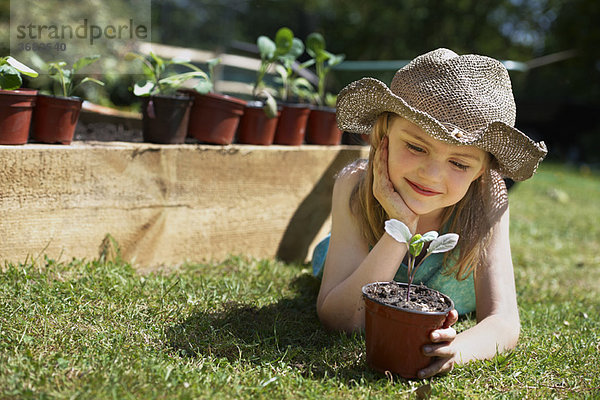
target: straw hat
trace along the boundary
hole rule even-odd
[[[517,181],[525,180],[533,175],[539,163],[548,152],[544,142],[536,142],[514,127],[516,109],[508,72],[501,62],[488,57],[477,55],[458,55],[449,49],[437,49],[418,57],[396,72],[391,84],[391,89],[381,81],[371,78],[364,78],[350,84],[339,93],[337,101],[337,123],[341,130],[362,134],[369,134],[379,114],[386,112],[393,112],[413,122],[434,138],[454,145],[472,145],[492,154],[498,161],[500,174]]]

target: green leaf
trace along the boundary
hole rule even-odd
[[[26,75],[30,77],[37,77],[39,74],[35,71],[17,60],[11,56],[6,57],[6,62],[15,69],[22,74]]]
[[[94,78],[86,77],[84,79],[83,78],[79,84],[80,85],[86,82],[92,82],[99,85],[99,86],[103,86],[105,85],[104,82],[101,81]]]
[[[275,71],[280,75],[283,81],[286,81],[288,78],[288,72],[286,68],[285,68],[281,65],[276,65],[275,67]]]
[[[293,38],[292,43],[292,45],[289,51],[289,54],[295,59],[296,59],[301,55],[304,53],[304,49],[305,49],[303,42],[299,39],[297,38]]]
[[[213,91],[213,83],[207,80],[201,80],[194,88],[198,93],[205,94],[209,93]]]
[[[320,33],[315,32],[308,35],[306,42],[306,49],[308,53],[311,57],[316,58],[319,53],[325,50],[325,40]]]
[[[345,55],[344,54],[336,55],[329,53],[330,54],[328,62],[328,66],[331,67],[332,67],[339,64],[344,61],[345,57]]]
[[[155,86],[153,82],[151,81],[142,81],[135,83],[133,90],[134,95],[139,96],[149,96],[152,92]]]
[[[257,40],[257,44],[262,60],[269,60],[273,59],[276,50],[276,46],[274,42],[269,38],[265,36],[260,36]]]
[[[273,96],[265,92],[264,93],[266,94],[266,98],[265,103],[263,109],[265,113],[269,118],[273,118],[277,116],[277,105],[276,101]]]
[[[440,236],[431,243],[428,249],[427,253],[439,253],[446,252],[453,249],[457,244],[459,239],[459,235],[455,233],[449,233]]]
[[[438,236],[438,232],[434,231],[429,231],[421,236],[419,239],[411,243],[426,243],[436,239]]]
[[[210,67],[214,67],[219,64],[220,64],[221,60],[221,58],[217,58],[219,57],[215,58],[214,58],[207,61],[207,65]]]
[[[286,27],[281,27],[277,32],[275,38],[276,49],[275,53],[278,55],[288,54],[292,49],[294,36],[292,31]]]
[[[401,243],[406,243],[408,244],[411,240],[412,235],[409,229],[403,222],[396,219],[391,219],[386,221],[384,227],[386,232],[391,236],[397,241]]]
[[[409,252],[412,256],[417,257],[421,252],[424,246],[424,242],[419,240],[423,237],[419,234],[415,234],[410,241],[409,248]]]
[[[0,89],[8,90],[12,90],[20,88],[22,84],[22,79],[20,73],[14,68],[7,64],[3,64],[5,65],[0,65]]]
[[[100,55],[94,55],[90,56],[87,56],[83,57],[76,61],[74,65],[73,66],[73,71],[75,72],[88,65],[97,61],[100,57]]]

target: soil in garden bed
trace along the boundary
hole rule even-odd
[[[365,292],[369,297],[378,302],[400,308],[411,310],[426,312],[443,312],[450,306],[450,302],[438,292],[428,288],[423,285],[411,285],[409,301],[406,301],[406,293],[407,287],[392,283],[379,283],[381,284],[372,285],[366,288]]]

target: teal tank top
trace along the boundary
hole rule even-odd
[[[454,274],[450,275],[443,274],[443,253],[435,253],[426,258],[417,271],[413,283],[416,284],[423,284],[430,288],[442,292],[454,300],[455,308],[460,316],[475,311],[476,302],[475,295],[473,274],[472,273],[465,279],[460,281],[456,279]],[[323,269],[329,245],[330,234],[314,248],[312,260],[313,275],[320,279],[322,277]],[[403,262],[399,267],[393,280],[407,284],[407,267]]]

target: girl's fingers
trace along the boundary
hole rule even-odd
[[[453,358],[441,358],[433,362],[427,367],[418,372],[418,377],[422,379],[430,377],[439,374],[444,374],[448,373],[453,369],[454,363]]]
[[[448,358],[454,356],[455,352],[450,343],[446,342],[441,344],[434,344],[424,345],[422,349],[423,355],[430,357],[435,357]]]
[[[450,311],[447,316],[442,327],[444,329],[449,327],[453,325],[457,322],[458,318],[458,312],[454,309]]]
[[[445,342],[452,341],[454,340],[457,334],[455,329],[451,327],[444,329],[438,329],[431,332],[430,336],[430,340],[434,343],[441,343]]]

